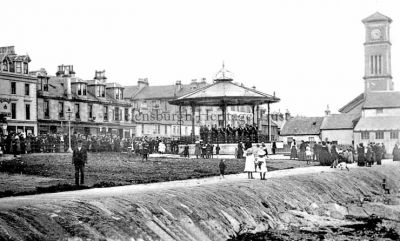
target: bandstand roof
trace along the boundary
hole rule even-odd
[[[275,103],[281,100],[275,96],[269,95],[251,88],[246,87],[232,82],[232,79],[216,79],[213,84],[204,87],[193,91],[176,99],[169,101],[169,103],[174,105],[189,106],[220,106],[225,105],[229,106],[250,105],[259,105],[269,103]]]

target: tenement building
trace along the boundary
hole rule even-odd
[[[74,69],[72,65],[59,65],[55,76],[51,76],[43,69],[30,73],[37,76],[38,80],[37,102],[38,104],[38,123],[39,133],[67,133],[69,120],[71,123],[71,133],[91,134],[94,135],[110,133],[124,137],[130,137],[135,134],[135,125],[132,119],[132,107],[130,103],[124,100],[124,89],[121,85],[114,83],[107,83],[107,79],[105,75],[105,71],[96,71],[95,76],[93,80],[84,80],[76,76]]]
[[[27,55],[16,55],[13,45],[8,47],[0,47],[0,113],[4,118],[6,116],[7,124],[3,123],[0,133],[15,132],[37,135],[36,99],[36,87],[37,79],[29,75],[29,67],[30,57]]]

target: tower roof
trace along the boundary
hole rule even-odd
[[[390,24],[392,21],[392,19],[378,12],[375,12],[375,13],[366,18],[361,21],[364,23],[374,22],[383,21],[388,21]]]

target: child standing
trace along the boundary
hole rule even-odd
[[[224,178],[224,176],[226,168],[225,160],[223,159],[222,158],[219,164],[220,174],[221,178]]]

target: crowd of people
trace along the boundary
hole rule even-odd
[[[78,141],[82,141],[82,145],[88,152],[127,152],[141,154],[143,153],[143,148],[148,154],[155,153],[178,153],[178,141],[162,138],[149,138],[145,137],[141,138],[122,138],[115,134],[89,135],[74,133],[71,137],[71,149],[75,149],[77,147]],[[12,154],[15,156],[22,154],[35,153],[57,153],[66,152],[69,148],[69,135],[60,133],[52,134],[43,134],[35,136],[30,134],[10,132],[9,134],[0,136],[0,154]]]
[[[363,143],[359,143],[355,149],[352,145],[343,146],[345,145],[337,145],[336,143],[325,141],[319,142],[312,145],[308,142],[301,141],[301,143],[298,147],[295,140],[291,144],[291,148],[290,159],[297,159],[301,161],[307,161],[308,164],[311,161],[317,161],[321,163],[321,165],[329,165],[332,167],[336,167],[340,162],[351,163],[356,162],[360,166],[370,166],[374,164],[380,165],[386,154],[386,149],[384,143],[370,143],[365,147]],[[396,144],[393,151],[394,160],[396,159],[400,160],[400,153],[398,145]]]
[[[258,126],[255,124],[252,125],[250,124],[241,125],[237,127],[233,126],[233,127],[229,124],[225,127],[218,127],[215,123],[212,127],[208,125],[208,126],[204,125],[200,127],[200,139],[206,142],[215,143],[236,143],[240,141],[249,141],[254,143],[259,141],[259,133]]]

